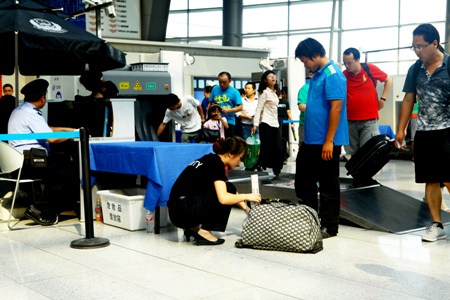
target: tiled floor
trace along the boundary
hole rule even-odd
[[[432,243],[422,243],[420,237],[422,231],[399,235],[367,230],[355,227],[341,225],[339,236],[324,240],[324,250],[316,254],[302,254],[242,249],[235,248],[234,243],[239,236],[244,215],[241,211],[233,209],[227,231],[221,234],[227,241],[224,245],[212,247],[199,247],[183,241],[182,230],[164,230],[160,235],[148,234],[143,231],[132,232],[94,222],[95,237],[109,238],[111,245],[105,248],[82,250],[70,248],[70,242],[85,235],[85,224],[75,219],[63,221],[52,227],[28,226],[29,221],[22,221],[17,226],[26,230],[9,231],[5,223],[0,223],[0,299],[170,299],[439,299],[449,299],[450,289],[450,238]],[[408,161],[391,161],[376,177],[382,184],[421,199],[424,187],[413,182],[413,164]],[[295,172],[294,163],[288,163],[284,171]],[[450,195],[445,191],[446,202],[450,205]]]

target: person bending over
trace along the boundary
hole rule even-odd
[[[224,239],[217,238],[210,231],[225,232],[232,205],[236,205],[248,213],[249,209],[244,201],[260,203],[261,199],[260,194],[238,194],[235,187],[227,180],[226,168],[233,169],[239,164],[245,152],[246,144],[241,137],[231,137],[224,140],[220,139],[213,144],[213,153],[208,154],[190,163],[178,177],[172,188],[168,204],[169,218],[176,227],[184,229],[184,234],[189,242],[191,236],[195,238],[196,245],[219,245],[224,243]]]

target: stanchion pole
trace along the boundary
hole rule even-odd
[[[83,194],[85,218],[86,237],[72,241],[70,245],[73,248],[81,249],[94,248],[106,247],[110,244],[108,239],[104,238],[95,238],[94,235],[93,220],[92,197],[92,189],[90,177],[90,166],[89,143],[89,138],[87,130],[84,128],[80,128],[80,138],[82,170]]]

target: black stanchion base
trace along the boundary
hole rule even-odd
[[[108,239],[104,238],[97,238],[93,237],[95,238],[83,238],[72,241],[70,245],[71,248],[82,249],[100,248],[105,247],[110,245],[110,243]]]

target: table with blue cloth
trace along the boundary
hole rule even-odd
[[[380,134],[386,134],[391,138],[395,138],[395,134],[392,129],[389,125],[379,125],[379,128]]]
[[[111,172],[116,173],[147,176],[148,180],[147,188],[144,200],[144,207],[149,210],[154,212],[158,206],[167,206],[167,202],[169,198],[172,186],[179,175],[185,168],[190,163],[194,160],[212,152],[212,144],[197,144],[145,141],[120,142],[90,143],[90,169],[94,171]]]

